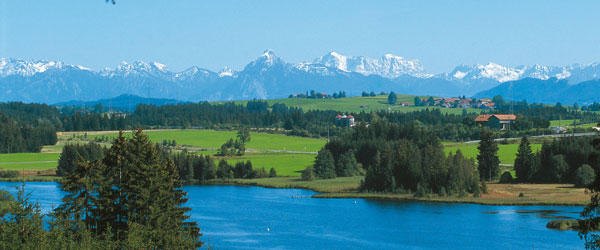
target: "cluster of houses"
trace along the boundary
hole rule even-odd
[[[490,99],[485,99],[463,98],[458,97],[448,98],[431,97],[428,99],[420,99],[421,103],[416,103],[416,106],[437,106],[449,108],[477,108],[489,110],[495,110],[495,103]]]

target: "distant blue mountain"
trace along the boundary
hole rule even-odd
[[[64,106],[87,107],[91,107],[101,103],[106,110],[112,109],[116,109],[122,111],[133,112],[138,104],[150,104],[158,106],[173,104],[187,103],[188,102],[179,101],[174,99],[146,98],[127,94],[123,94],[114,98],[97,100],[98,101],[78,101],[72,100],[72,101],[57,103],[53,106]]]
[[[502,96],[506,100],[517,100],[515,101],[525,100],[531,103],[544,103],[553,104],[559,102],[563,104],[572,104],[576,102],[579,104],[588,104],[592,102],[600,102],[600,80],[591,80],[575,84],[571,84],[565,79],[560,80],[556,78],[551,78],[546,80],[527,78],[521,80],[505,82],[488,90],[482,91],[474,95],[475,98],[489,98],[498,95]]]

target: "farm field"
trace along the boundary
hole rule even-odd
[[[152,131],[144,131],[144,134],[148,135],[151,141],[159,143],[165,140],[175,140],[177,145],[182,145],[206,148],[210,148],[217,149],[230,138],[236,139],[236,131],[199,130],[170,130]],[[257,133],[251,132],[251,141],[246,144],[246,149],[263,150],[276,150],[306,152],[315,152],[321,149],[326,142],[325,140],[292,136],[288,136],[277,134]],[[113,132],[104,133],[98,132],[88,134],[87,139],[92,140],[103,136],[113,138],[117,136],[118,132]],[[64,137],[69,138],[73,133],[65,133]],[[75,135],[83,135],[83,132],[76,132]],[[131,132],[125,132],[126,136],[131,135]]]
[[[0,154],[0,169],[7,170],[43,170],[52,169],[56,168],[58,159],[60,154],[58,153],[13,153],[9,154]]]
[[[550,126],[559,126],[559,124],[563,127],[574,127],[573,124],[574,120],[570,119],[572,120],[551,120],[550,122]],[[587,122],[589,123],[579,124],[575,127],[582,128],[589,128],[597,126],[597,122]]]
[[[228,158],[227,161],[232,165],[239,161],[245,161],[250,160],[254,169],[264,168],[268,172],[272,168],[274,168],[279,176],[300,176],[302,171],[308,166],[313,164],[316,156],[315,154],[301,154],[279,153],[247,153],[246,155],[237,157]]]
[[[502,164],[508,164],[513,165],[518,150],[519,144],[498,144],[499,149],[498,152],[499,159]],[[476,158],[479,153],[477,148],[479,144],[477,143],[473,143],[469,144],[460,144],[452,146],[453,145],[448,145],[444,147],[445,154],[449,154],[450,152],[455,153],[459,149],[466,158],[472,158],[476,160]],[[533,144],[532,142],[531,147],[533,153],[541,149],[541,144]]]
[[[270,106],[277,103],[279,103],[294,107],[299,107],[306,111],[309,110],[336,110],[342,112],[367,112],[379,110],[387,110],[389,106],[391,111],[408,112],[423,110],[427,108],[432,109],[440,109],[442,113],[461,114],[463,109],[459,108],[422,107],[409,106],[405,107],[398,105],[391,105],[387,104],[387,95],[380,95],[373,97],[364,97],[360,96],[335,99],[320,99],[298,98],[287,98],[266,100]],[[397,103],[408,102],[412,105],[414,105],[414,95],[398,95]],[[481,113],[480,109],[467,108],[467,112]],[[247,101],[238,101],[235,103],[243,104],[247,103]],[[366,108],[361,108],[361,105],[366,105]]]
[[[279,176],[300,176],[300,171],[309,165],[313,164],[316,154],[326,142],[326,140],[288,136],[277,134],[255,133],[251,132],[251,142],[247,143],[248,152],[243,156],[228,157],[227,161],[232,164],[241,161],[251,160],[255,169],[265,168],[266,171],[274,167]],[[44,147],[43,151],[48,153],[30,153],[0,154],[0,168],[8,170],[40,170],[55,169],[63,146],[69,143],[86,143],[98,137],[116,137],[118,132],[112,131],[108,132],[88,132],[84,139],[84,132],[65,133],[59,137],[59,141],[56,145]],[[229,139],[236,137],[236,131],[196,130],[162,130],[160,131],[143,131],[155,142],[162,142],[162,140],[175,140],[178,146],[184,145],[192,147],[204,148],[214,148],[207,150],[197,150],[196,154],[203,154],[214,155],[223,143]],[[110,143],[103,143],[104,146],[110,147]],[[132,132],[125,132],[126,136],[130,136]],[[221,158],[217,156],[216,161]]]

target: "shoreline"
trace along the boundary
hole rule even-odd
[[[506,184],[488,183],[488,194],[482,194],[482,197],[472,197],[472,193],[465,197],[453,196],[440,196],[436,194],[431,194],[425,197],[415,197],[411,194],[379,193],[366,193],[358,192],[358,187],[362,177],[356,177],[343,177],[326,180],[303,181],[296,177],[284,177],[249,179],[237,179],[182,182],[183,185],[222,185],[245,186],[255,186],[267,188],[288,189],[302,189],[317,192],[317,194],[311,195],[310,198],[324,199],[349,198],[376,200],[397,201],[411,201],[445,203],[454,203],[505,206],[586,206],[589,202],[589,196],[585,200],[580,194],[574,199],[561,200],[560,195],[565,195],[559,192],[553,193],[549,193],[549,197],[539,197],[543,195],[534,194],[523,197],[507,196],[506,193],[511,188],[529,193],[525,190],[534,190],[541,187],[550,189],[542,191],[555,190],[569,190],[584,192],[583,189],[577,189],[558,184]],[[0,181],[9,182],[58,182],[61,178],[57,176],[26,176],[28,177],[6,178],[0,178]],[[568,192],[566,196],[572,196]],[[499,196],[495,194],[500,194],[505,196]]]
[[[276,188],[283,189],[290,188],[310,190],[318,193],[311,196],[311,198],[351,198],[377,200],[398,201],[414,201],[425,202],[448,203],[455,203],[472,204],[496,206],[585,206],[589,203],[590,199],[583,199],[570,201],[542,200],[538,198],[529,196],[523,197],[496,198],[491,195],[482,194],[482,197],[472,197],[472,193],[465,197],[451,196],[447,196],[443,197],[433,194],[426,197],[415,197],[411,194],[377,193],[362,193],[357,191],[357,186],[353,189],[324,190],[323,188],[312,186],[305,181],[300,181],[291,177],[278,177],[276,178],[248,179],[236,179],[211,181],[204,184],[230,185],[249,186],[258,186],[268,188]],[[285,183],[274,183],[269,181],[269,179],[282,179],[284,178],[289,181]],[[489,183],[488,188],[501,185],[512,185],[510,184],[499,184]],[[565,185],[553,184],[563,189]],[[545,185],[543,184],[519,184],[522,185]],[[499,191],[489,189],[490,193]],[[315,180],[318,181],[327,181],[325,180]]]

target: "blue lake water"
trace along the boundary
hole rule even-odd
[[[291,196],[310,196],[315,192],[298,189],[275,189],[241,186],[185,186],[189,199],[187,206],[192,208],[191,218],[200,224],[203,240],[217,249],[581,249],[583,245],[576,232],[549,230],[545,226],[551,219],[534,210],[551,210],[550,215],[558,216],[577,217],[582,208],[577,206],[490,206],[486,205],[367,200],[361,199],[327,199],[293,198]],[[55,182],[28,182],[25,190],[32,193],[31,201],[38,202],[46,213],[59,204],[62,194]],[[0,188],[16,194],[15,182],[0,182]]]

